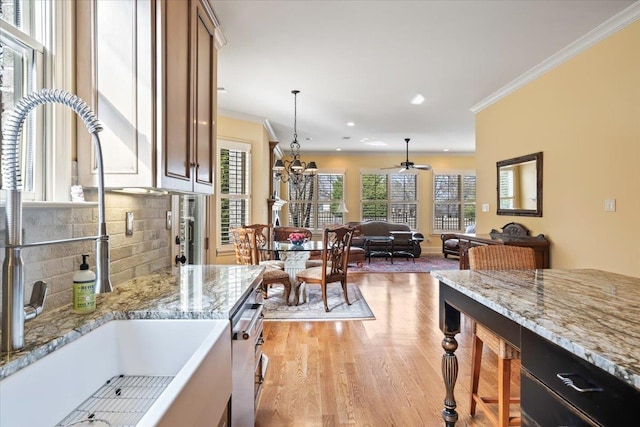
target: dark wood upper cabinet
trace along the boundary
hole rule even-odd
[[[225,38],[218,33],[217,22],[210,0],[157,1],[151,0],[89,0],[76,3],[78,52],[77,79],[78,95],[89,103],[103,123],[105,128],[101,135],[105,167],[105,185],[110,188],[131,187],[154,188],[178,192],[210,194],[214,193],[217,98],[217,52]],[[95,187],[97,178],[93,147],[86,131],[78,130],[79,179],[82,185]]]

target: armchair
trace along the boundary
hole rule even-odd
[[[448,258],[448,255],[452,255],[460,258],[459,241],[456,233],[444,233],[440,235],[442,243],[442,251],[445,258]],[[465,233],[475,233],[475,224],[471,224],[465,228]]]

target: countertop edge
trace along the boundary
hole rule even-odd
[[[59,334],[49,334],[54,337],[41,344],[37,344],[30,350],[20,349],[21,353],[15,354],[3,354],[4,362],[0,366],[0,381],[25,368],[57,350],[113,320],[173,320],[230,319],[230,314],[239,308],[240,304],[259,283],[264,267],[251,271],[251,277],[247,277],[245,281],[246,285],[241,294],[236,294],[233,303],[223,309],[217,308],[210,308],[206,309],[196,308],[187,309],[181,308],[168,308],[164,307],[156,308],[139,309],[130,307],[123,309],[111,309],[93,318],[84,315],[82,323],[73,327],[67,328],[66,332]],[[125,288],[132,284],[137,284],[146,278],[155,277],[166,277],[169,272],[165,271],[134,279],[115,287]],[[70,312],[71,304],[51,310],[51,314]],[[161,301],[167,296],[161,293],[157,297],[155,301]],[[219,269],[231,267],[237,270],[237,266],[215,266]],[[113,294],[101,294],[107,298]],[[47,318],[38,316],[36,319],[42,320]]]
[[[636,389],[640,391],[640,375],[621,367],[613,361],[593,351],[587,349],[578,343],[574,342],[551,331],[541,325],[507,309],[494,301],[489,300],[446,277],[441,274],[446,274],[446,270],[439,271],[435,270],[430,272],[433,277],[448,286],[458,291],[488,308],[493,310],[518,324],[564,349],[579,358],[597,367],[632,386]]]

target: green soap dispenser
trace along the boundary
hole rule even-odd
[[[87,261],[88,255],[82,255],[82,262],[80,266],[80,270],[75,273],[73,277],[73,313],[83,314],[90,313],[94,311],[96,307],[95,283],[96,277],[95,273],[90,270]]]

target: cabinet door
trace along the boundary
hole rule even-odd
[[[192,36],[194,41],[195,51],[193,66],[193,76],[195,85],[194,96],[195,126],[193,144],[195,160],[194,192],[213,194],[214,170],[214,153],[216,134],[216,97],[217,93],[215,31],[215,26],[200,1],[194,1],[193,21],[194,23]]]
[[[102,146],[106,187],[140,186],[145,187],[155,186],[153,174],[153,93],[151,33],[151,9],[150,2],[127,0],[115,2],[111,1],[94,0],[76,2],[77,58],[77,95],[89,104],[103,124],[104,130],[99,134]],[[80,184],[90,187],[97,186],[97,168],[93,143],[82,121],[78,120],[77,152]]]
[[[161,144],[161,188],[182,191],[192,191],[192,183],[193,165],[191,149],[191,143],[193,129],[190,118],[192,114],[191,108],[192,91],[191,87],[190,10],[188,1],[165,1],[160,4],[161,35],[158,50],[159,66],[162,73],[159,95]]]

